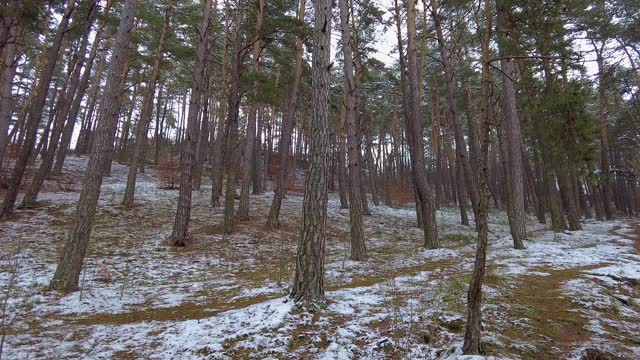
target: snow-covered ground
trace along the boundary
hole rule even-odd
[[[86,163],[86,158],[69,157],[65,180],[49,180],[47,188],[59,190],[41,194],[42,208],[18,211],[14,219],[0,223],[0,283],[4,300],[13,274],[17,275],[7,297],[5,359],[51,358],[176,358],[292,358],[344,359],[355,358],[459,358],[464,329],[466,289],[473,261],[475,229],[460,225],[457,209],[442,208],[436,216],[443,249],[424,250],[421,230],[415,227],[415,212],[410,208],[371,207],[365,226],[369,259],[365,262],[349,261],[348,210],[341,209],[333,193],[330,198],[325,281],[328,306],[312,315],[299,310],[285,297],[293,274],[302,203],[302,194],[288,193],[282,209],[282,228],[273,232],[263,227],[273,193],[251,196],[251,221],[239,224],[234,235],[221,234],[222,209],[209,206],[210,186],[194,193],[191,229],[192,242],[184,249],[174,249],[165,242],[170,234],[178,191],[160,189],[152,171],[139,178],[134,209],[127,210],[119,206],[126,182],[126,166],[114,164],[111,177],[105,178],[89,252],[81,279],[82,291],[64,296],[47,289],[74,211],[79,189],[78,177]],[[640,226],[632,219],[604,222],[586,221],[582,231],[555,234],[530,218],[527,250],[513,250],[505,213],[491,212],[488,270],[484,292],[484,342],[487,355],[497,358],[580,358],[588,348],[630,359],[640,358]]]

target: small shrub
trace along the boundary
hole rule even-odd
[[[159,162],[158,166],[159,176],[162,183],[163,188],[173,189],[179,180],[179,163],[175,157],[170,157]]]

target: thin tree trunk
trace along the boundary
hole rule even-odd
[[[72,100],[76,92],[80,75],[80,71],[84,63],[86,50],[90,33],[97,7],[98,0],[94,0],[90,5],[91,7],[86,20],[85,31],[78,50],[71,61],[75,66],[70,76],[63,95],[59,111],[57,113],[52,132],[50,143],[38,169],[35,174],[22,200],[21,207],[26,208],[35,207],[37,198],[46,177],[50,174],[53,164],[54,157],[59,140],[64,127],[64,121],[72,105]],[[67,121],[72,121],[72,119],[67,119]]]
[[[601,167],[601,174],[600,185],[602,196],[603,209],[607,220],[613,220],[614,216],[611,206],[611,186],[610,175],[609,156],[608,137],[607,132],[609,112],[609,104],[607,92],[607,77],[603,55],[604,47],[604,41],[599,49],[594,43],[595,52],[597,56],[598,74],[598,84],[600,127],[600,147],[601,151],[600,155]]]
[[[234,37],[232,50],[231,71],[231,81],[229,90],[227,107],[228,113],[227,119],[228,133],[228,142],[227,146],[228,152],[226,169],[228,174],[225,190],[224,203],[224,218],[223,229],[226,235],[234,232],[235,226],[235,208],[236,186],[240,148],[238,142],[238,129],[240,100],[241,96],[240,91],[240,69],[243,57],[241,48],[242,44],[241,24],[243,15],[243,0],[237,0],[234,29]]]
[[[524,204],[523,171],[521,148],[522,148],[522,138],[516,103],[516,94],[513,82],[515,71],[513,60],[508,57],[514,49],[512,43],[514,27],[510,18],[511,10],[507,2],[503,0],[496,0],[498,26],[501,31],[497,31],[501,56],[501,70],[504,112],[506,116],[506,146],[507,170],[509,174],[507,188],[509,195],[511,206],[508,206],[508,215],[510,219],[510,227],[515,249],[524,249],[524,241],[526,237],[526,217]]]
[[[122,205],[128,208],[133,207],[138,167],[139,162],[144,162],[144,150],[146,143],[148,130],[152,115],[152,109],[156,87],[159,76],[160,66],[163,58],[164,46],[171,16],[173,11],[174,0],[167,0],[164,21],[161,29],[159,41],[144,97],[142,102],[136,136],[136,141],[129,168],[126,187],[122,203]]]
[[[211,16],[212,12],[215,8],[216,0],[207,0],[204,6],[202,22],[199,30],[192,86],[192,93],[190,98],[189,111],[187,122],[186,135],[182,146],[180,166],[180,185],[178,201],[172,233],[170,240],[174,246],[185,246],[188,239],[188,229],[191,211],[191,200],[193,179],[192,175],[195,147],[197,139],[197,121],[199,116],[205,77],[206,57],[208,41],[208,37],[210,32]]]
[[[349,8],[346,0],[339,0],[340,13],[342,36],[342,47],[344,70],[344,93],[343,97],[347,130],[348,134],[347,138],[348,154],[348,180],[350,211],[350,226],[351,254],[350,258],[357,261],[366,259],[367,255],[366,245],[364,241],[364,235],[362,215],[362,201],[360,187],[360,168],[359,143],[358,126],[356,118],[356,87],[353,69],[353,56],[351,42],[351,28],[349,22]]]
[[[490,125],[492,121],[490,109],[491,103],[490,54],[489,46],[492,29],[492,19],[491,0],[484,0],[484,7],[486,22],[482,43],[482,84],[481,129],[480,133],[481,143],[479,154],[479,197],[476,228],[478,233],[476,252],[473,271],[467,296],[467,322],[464,337],[463,354],[479,354],[481,349],[481,333],[482,329],[481,320],[482,285],[484,280],[485,268],[487,254],[488,232],[489,189],[488,182],[489,178],[488,159]]]
[[[220,197],[222,194],[224,167],[226,153],[227,137],[227,125],[225,119],[226,117],[227,105],[225,101],[220,101],[219,114],[219,118],[216,137],[214,145],[214,153],[211,172],[212,182],[212,186],[211,203],[213,207],[220,207]],[[224,99],[225,90],[227,90],[227,71],[226,71],[228,52],[228,31],[224,31],[222,62],[220,68],[221,76],[221,84],[219,90],[219,95],[220,99]]]
[[[22,37],[22,25],[18,23],[17,17],[12,19],[6,17],[5,21],[9,28],[7,32],[6,44],[0,53],[0,147],[0,170],[2,169],[4,161],[6,149],[9,142],[9,125],[12,117],[14,101],[12,92],[13,86],[13,80],[15,76],[18,65],[18,60],[21,55],[18,48],[18,39]]]
[[[446,46],[444,36],[442,31],[440,15],[437,11],[437,0],[431,0],[432,15],[436,31],[441,59],[444,68],[447,85],[447,100],[449,113],[454,132],[456,156],[457,162],[462,166],[464,179],[474,213],[474,217],[477,217],[478,190],[475,181],[468,156],[466,143],[462,131],[461,121],[459,117],[460,111],[458,110],[453,65],[449,54],[449,50]]]
[[[84,154],[90,151],[91,136],[93,125],[93,118],[99,93],[100,85],[106,64],[106,50],[102,55],[94,76],[93,83],[88,95],[88,105],[86,125],[84,131],[81,130],[76,147],[77,154]],[[71,119],[76,117],[80,107],[82,98],[88,86],[91,71],[101,38],[101,34],[105,23],[101,21],[101,26],[96,34],[87,65],[84,71],[78,93],[74,99],[74,103],[70,115]],[[56,163],[59,164],[60,172],[63,163],[63,159],[58,159]],[[56,174],[56,166],[53,173]],[[60,153],[58,156],[63,157]]]
[[[133,114],[136,106],[140,84],[138,83],[134,83],[131,98],[129,106],[125,120],[123,125],[118,148],[118,161],[123,162],[123,163],[127,161],[128,152],[128,148],[130,139],[129,132],[130,132]],[[138,122],[138,126],[140,125]]]
[[[77,91],[63,132],[54,167],[52,173],[59,176],[62,172],[62,169],[72,137],[74,128],[84,95],[87,89],[91,75],[91,70],[101,42],[103,32],[107,21],[101,20],[93,42],[88,61],[87,62]],[[92,88],[89,95],[93,100],[89,107],[89,119],[91,119],[98,95],[101,80],[104,70],[106,58],[106,54],[104,54],[99,64]],[[85,138],[80,144],[80,136],[76,145],[77,152],[81,154],[91,150],[89,147],[91,143],[91,120],[89,120]],[[111,8],[112,4],[112,0],[108,0],[103,13],[107,15]]]
[[[4,218],[9,216],[13,213],[15,204],[24,173],[36,140],[38,127],[40,123],[50,83],[56,66],[64,36],[70,19],[76,5],[76,0],[68,0],[62,17],[59,24],[51,47],[47,49],[46,54],[42,60],[45,62],[42,75],[36,86],[35,95],[29,109],[29,113],[26,122],[26,131],[25,140],[23,144],[18,158],[15,164],[9,184],[0,212],[0,218]]]
[[[282,118],[282,130],[279,143],[280,163],[280,169],[276,181],[273,200],[269,212],[266,225],[271,228],[276,228],[280,227],[279,216],[285,194],[286,179],[288,174],[288,163],[287,159],[291,142],[291,136],[294,124],[294,120],[298,105],[299,90],[302,73],[303,34],[299,34],[296,39],[295,56],[295,71],[293,80],[291,87],[287,105]],[[298,20],[304,21],[305,5],[305,0],[299,0]]]
[[[237,220],[244,221],[249,220],[249,196],[252,179],[251,175],[252,171],[255,167],[255,154],[254,150],[256,135],[256,116],[260,106],[255,98],[250,107],[248,118],[245,142],[245,150],[242,168],[242,181],[240,199],[237,216]],[[261,74],[260,55],[262,45],[260,40],[264,15],[264,0],[258,0],[258,2],[253,49],[253,57],[255,72]],[[258,97],[259,85],[257,79],[254,83],[254,97]]]
[[[264,151],[262,139],[263,138],[262,134],[264,129],[264,125],[265,111],[264,107],[261,107],[258,112],[257,129],[257,136],[255,140],[254,149],[254,166],[252,174],[253,180],[253,194],[262,194],[264,191]]]
[[[337,165],[338,187],[341,209],[349,209],[348,190],[346,177],[347,177],[345,169],[345,159],[346,153],[344,135],[343,136],[346,112],[344,106],[341,106],[340,124],[336,132],[337,142]]]
[[[169,99],[163,99],[162,95],[163,91],[163,83],[161,83],[158,92],[156,103],[156,121],[154,131],[154,157],[153,164],[157,166],[159,162],[160,148],[162,137],[162,120],[164,120],[164,114],[166,114],[167,106]]]
[[[424,247],[431,249],[440,247],[435,215],[435,207],[432,198],[430,187],[427,182],[426,171],[424,160],[424,149],[423,128],[421,120],[421,110],[419,94],[420,80],[418,76],[415,39],[416,33],[416,14],[415,3],[409,0],[407,14],[407,34],[408,38],[407,53],[407,68],[410,99],[409,97],[410,112],[407,124],[411,156],[411,163],[413,175],[416,186],[418,199],[421,206],[422,223],[424,235]]]

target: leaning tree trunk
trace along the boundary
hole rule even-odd
[[[66,32],[69,21],[76,5],[76,0],[68,0],[62,17],[59,24],[55,35],[51,47],[47,49],[46,54],[43,58],[44,63],[44,67],[39,80],[34,91],[35,95],[29,107],[28,117],[26,121],[26,132],[25,139],[22,145],[20,153],[16,161],[5,197],[0,210],[0,217],[6,217],[12,214],[24,173],[37,138],[38,127],[40,123],[50,83],[58,60],[63,39]]]
[[[88,104],[87,114],[85,118],[84,127],[80,131],[76,145],[76,153],[80,155],[90,151],[90,141],[93,124],[93,116],[96,105],[102,77],[106,63],[106,51],[101,57],[94,77],[92,86],[89,91],[87,100]],[[74,104],[69,115],[71,119],[77,117],[84,94],[88,87],[91,71],[101,38],[101,34],[105,23],[102,21],[101,26],[97,32],[87,64],[87,66],[84,71],[78,93],[74,99]],[[60,171],[64,160],[59,158],[56,165],[60,163]],[[56,173],[55,166],[53,173]]]
[[[62,100],[60,108],[57,113],[52,130],[49,146],[42,159],[41,163],[32,180],[22,200],[21,207],[28,208],[35,206],[37,197],[46,178],[50,174],[53,163],[54,157],[64,126],[64,120],[69,112],[72,105],[72,100],[77,89],[80,76],[80,71],[84,63],[86,50],[90,33],[98,3],[98,0],[93,0],[91,4],[91,8],[86,21],[86,28],[77,52],[74,55],[71,61],[75,66],[66,86],[66,90],[62,96]],[[66,121],[75,123],[75,119],[69,119]]]
[[[13,81],[18,65],[17,56],[19,56],[18,45],[18,38],[22,36],[22,25],[19,24],[17,18],[7,18],[5,20],[8,26],[6,44],[0,53],[0,87],[0,169],[2,169],[6,150],[9,140],[8,132],[14,103],[12,91],[13,87]],[[7,22],[12,22],[11,26]]]
[[[165,12],[164,22],[161,29],[159,41],[155,56],[141,108],[136,136],[136,141],[128,172],[127,183],[122,203],[122,205],[128,208],[133,206],[138,165],[141,160],[144,161],[144,150],[146,143],[148,130],[152,115],[153,100],[156,90],[157,83],[159,76],[160,66],[162,61],[165,41],[170,19],[173,9],[173,4],[174,0],[168,0]]]
[[[127,60],[130,33],[133,27],[138,0],[126,0],[120,18],[120,22],[114,41],[112,57],[109,66],[107,84],[104,95],[104,109],[97,128],[93,149],[90,156],[75,214],[73,225],[63,249],[61,257],[50,285],[52,288],[66,292],[77,291],[79,277],[88,245],[103,177],[101,171],[104,167],[104,163],[109,159],[109,153],[113,146],[115,134],[114,125],[117,121],[122,98],[120,87],[123,78]]]
[[[97,32],[96,32],[88,60],[85,67],[78,89],[74,98],[62,136],[56,157],[56,159],[52,174],[57,175],[61,175],[63,165],[66,158],[71,141],[76,120],[78,116],[84,95],[88,87],[92,67],[102,39],[102,35],[106,24],[106,20],[101,20]],[[89,119],[91,119],[93,111],[96,105],[102,74],[104,70],[106,56],[102,54],[102,58],[98,66],[97,73],[92,80],[95,82],[90,91],[89,97],[93,99],[89,106]],[[77,152],[84,153],[91,150],[89,147],[91,143],[91,121],[87,121],[87,130],[84,137],[79,136],[76,148]],[[107,15],[111,8],[112,4],[112,0],[108,0],[103,13]],[[83,139],[81,143],[79,139]]]
[[[478,192],[468,155],[466,143],[462,131],[460,113],[457,103],[458,102],[456,94],[454,72],[451,57],[450,59],[449,50],[446,46],[441,26],[440,14],[437,13],[437,0],[431,0],[432,14],[434,21],[440,54],[444,69],[447,86],[447,100],[450,119],[453,126],[455,142],[455,151],[457,161],[462,167],[465,184],[470,197],[475,217],[477,217],[477,212]]]
[[[190,219],[192,188],[193,179],[192,175],[195,147],[197,140],[197,122],[200,111],[202,96],[204,85],[207,49],[211,20],[211,14],[216,4],[216,0],[207,0],[204,6],[203,15],[196,51],[196,57],[192,87],[193,90],[190,98],[189,111],[187,122],[186,136],[182,145],[182,153],[180,165],[180,185],[178,201],[172,233],[170,240],[174,246],[185,246],[188,238],[188,227]]]
[[[344,102],[347,131],[348,163],[348,181],[350,212],[350,226],[351,254],[350,258],[357,261],[366,259],[367,255],[366,245],[364,239],[362,212],[361,181],[360,177],[361,167],[359,152],[359,132],[356,117],[355,80],[353,70],[353,56],[351,44],[351,29],[349,23],[349,8],[347,4],[347,0],[339,0],[340,13],[342,36],[342,46],[344,70]]]
[[[327,215],[327,177],[326,173],[329,166],[328,150],[329,140],[329,123],[330,64],[332,0],[316,0],[313,40],[312,81],[312,99],[313,117],[310,124],[309,163],[305,184],[305,194],[303,203],[302,216],[303,222],[297,254],[295,276],[290,296],[296,301],[306,306],[320,305],[325,302],[324,291],[324,258]]]
[[[276,181],[273,198],[266,225],[271,228],[276,228],[280,227],[279,218],[282,203],[285,193],[286,180],[288,172],[288,155],[291,142],[291,136],[298,103],[299,90],[302,72],[303,35],[299,34],[296,39],[295,58],[295,72],[290,91],[287,107],[282,118],[282,130],[279,144],[280,160],[280,169]],[[305,0],[300,0],[300,5],[298,13],[298,19],[304,21],[305,5]]]

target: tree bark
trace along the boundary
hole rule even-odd
[[[599,105],[600,127],[600,154],[601,170],[600,187],[604,213],[607,220],[613,220],[614,217],[611,205],[611,199],[612,197],[610,176],[609,155],[608,136],[607,132],[609,112],[609,104],[607,92],[607,77],[603,53],[604,49],[604,41],[600,47],[594,45],[597,58],[598,72],[598,91]]]
[[[343,136],[346,115],[344,106],[342,104],[341,109],[339,128],[336,130],[337,144],[337,150],[336,154],[337,158],[337,166],[338,187],[341,209],[349,209],[348,191],[347,180],[346,181],[345,159],[346,153],[344,135]]]
[[[77,52],[75,53],[71,63],[75,64],[73,71],[70,75],[66,88],[62,96],[62,102],[60,108],[57,113],[51,135],[49,146],[42,159],[41,163],[32,180],[22,200],[21,207],[26,208],[34,207],[36,204],[37,197],[46,178],[50,174],[53,164],[54,157],[64,126],[64,120],[69,112],[72,105],[72,100],[77,91],[80,75],[80,71],[84,63],[86,50],[95,14],[97,9],[98,1],[93,0],[86,20],[85,31]],[[68,119],[66,120],[75,122],[75,119]]]
[[[192,93],[190,98],[189,111],[187,122],[187,127],[184,142],[181,149],[180,174],[180,184],[178,201],[172,233],[170,240],[174,246],[185,246],[188,239],[188,228],[190,219],[193,176],[192,175],[195,147],[197,139],[197,122],[199,114],[204,86],[207,47],[211,21],[211,15],[217,0],[207,0],[204,5],[202,22],[199,30],[192,86]]]
[[[252,180],[251,173],[255,166],[255,153],[254,149],[256,136],[256,120],[259,109],[259,105],[255,98],[250,107],[248,118],[245,142],[245,150],[242,169],[242,181],[240,199],[237,216],[237,220],[244,221],[249,220],[249,196]],[[260,40],[264,15],[264,0],[258,0],[257,14],[253,47],[253,56],[254,66],[256,73],[260,74],[262,70],[260,62],[260,55],[262,44]],[[258,97],[259,85],[257,79],[254,83],[254,97]]]
[[[230,234],[234,232],[235,226],[235,204],[237,175],[238,170],[237,165],[239,159],[238,128],[240,101],[240,69],[242,62],[242,41],[241,24],[243,12],[243,0],[238,0],[236,7],[236,15],[234,30],[234,37],[232,50],[231,71],[231,81],[229,90],[227,107],[228,113],[227,119],[228,135],[228,139],[227,148],[228,152],[227,161],[227,180],[225,189],[224,204],[224,218],[223,229],[225,234]]]
[[[467,320],[464,337],[463,354],[479,354],[481,350],[481,332],[482,328],[481,321],[482,286],[484,279],[488,238],[488,213],[490,196],[488,182],[489,178],[488,159],[490,125],[492,121],[490,112],[491,100],[490,55],[489,47],[492,29],[492,19],[491,0],[484,0],[484,7],[486,22],[482,43],[482,84],[481,129],[480,133],[481,143],[479,154],[479,197],[476,228],[478,233],[476,253],[473,272],[467,296]]]
[[[257,117],[257,135],[255,140],[254,151],[254,166],[252,174],[253,180],[253,194],[262,194],[264,191],[264,159],[265,161],[263,144],[262,140],[262,136],[264,128],[265,109],[261,107],[259,110]]]
[[[513,25],[510,18],[511,10],[507,2],[503,0],[496,0],[497,18],[499,30],[498,35],[501,60],[501,70],[503,97],[503,111],[506,116],[506,153],[508,174],[507,178],[508,184],[507,188],[511,206],[508,206],[508,215],[510,219],[510,227],[515,249],[524,249],[524,241],[526,237],[526,217],[524,204],[523,171],[521,148],[522,148],[522,138],[520,124],[517,111],[516,96],[513,80],[515,73],[515,68],[512,59],[508,58],[513,50]]]
[[[295,54],[295,72],[291,87],[287,106],[282,117],[282,130],[279,143],[280,161],[280,170],[277,177],[274,191],[274,195],[268,216],[266,225],[271,228],[276,228],[280,227],[279,216],[285,193],[286,180],[288,173],[288,155],[291,142],[291,136],[293,128],[294,120],[298,105],[299,90],[302,73],[302,60],[303,44],[304,38],[302,34],[298,34],[296,41]],[[304,22],[305,4],[306,0],[300,0],[300,4],[298,12],[298,19]]]
[[[429,249],[440,248],[435,215],[435,207],[432,198],[430,187],[427,182],[426,171],[424,160],[424,148],[423,129],[421,111],[421,100],[419,96],[420,79],[418,78],[416,46],[416,15],[415,2],[412,0],[408,2],[407,19],[407,34],[408,38],[407,53],[407,75],[409,86],[409,97],[410,115],[407,121],[407,126],[410,146],[412,171],[417,191],[417,196],[421,207],[422,223],[424,235],[424,246]]]
[[[53,41],[52,46],[46,50],[46,54],[43,58],[44,64],[43,70],[40,78],[36,86],[34,98],[30,105],[28,116],[26,122],[26,133],[24,142],[17,160],[15,164],[6,194],[0,210],[0,218],[4,218],[9,216],[13,213],[15,204],[24,173],[28,162],[31,156],[37,136],[38,127],[40,123],[50,83],[58,60],[63,39],[72,14],[76,5],[76,0],[68,0],[64,12],[57,29]]]
[[[219,118],[214,145],[212,167],[211,171],[212,183],[211,203],[213,207],[220,207],[220,197],[222,194],[223,180],[227,141],[227,125],[225,121],[227,106],[225,101],[221,100],[219,110]],[[227,80],[228,73],[226,70],[228,54],[228,31],[224,31],[222,62],[220,68],[221,76],[220,74],[221,82],[219,92],[220,100],[225,98],[225,91],[228,85]]]
[[[447,100],[449,113],[454,132],[456,156],[457,162],[462,167],[465,185],[471,201],[474,213],[474,217],[477,217],[478,190],[476,184],[468,157],[467,146],[462,131],[461,121],[459,118],[460,111],[458,109],[453,65],[449,54],[449,50],[446,46],[440,20],[440,16],[437,11],[437,0],[431,0],[431,6],[441,59],[444,68],[447,85]]]
[[[52,174],[57,175],[61,175],[63,165],[66,158],[76,122],[84,95],[88,87],[91,71],[95,60],[106,24],[106,20],[101,20],[93,42],[88,61],[87,62],[77,91],[73,101],[61,140]],[[106,55],[106,51],[98,66],[97,73],[94,79],[95,83],[90,91],[89,97],[93,99],[90,103],[88,112],[89,114],[89,119],[84,137],[79,136],[76,146],[76,152],[82,154],[88,152],[92,143],[91,121],[98,96],[102,76],[104,71]],[[106,16],[110,10],[112,5],[112,0],[108,0],[105,6],[104,15]],[[79,139],[83,139],[82,143]]]
[[[324,289],[324,258],[327,216],[327,178],[326,174],[329,162],[328,156],[330,74],[331,67],[330,62],[332,0],[316,0],[314,16],[312,75],[312,121],[310,122],[309,165],[305,183],[305,194],[303,204],[303,222],[297,254],[295,277],[290,295],[295,301],[301,303],[305,306],[316,306],[321,305],[325,302]]]
[[[342,37],[342,47],[344,70],[344,100],[346,124],[347,128],[348,164],[348,180],[350,211],[350,220],[351,260],[359,261],[366,259],[367,255],[366,245],[364,241],[364,235],[362,215],[362,206],[360,174],[361,170],[359,141],[358,126],[356,118],[356,87],[353,69],[353,55],[351,41],[351,28],[349,22],[349,8],[346,0],[339,0]]]
[[[19,51],[18,40],[22,35],[23,29],[17,18],[5,18],[6,26],[8,27],[5,41],[5,45],[0,53],[0,170],[2,169],[9,138],[8,134],[9,130],[9,125],[12,117],[14,101],[12,92],[14,79],[18,65],[18,57],[21,55]]]
[[[113,45],[113,53],[109,66],[107,84],[104,95],[104,109],[97,128],[94,146],[89,160],[72,227],[62,252],[61,257],[50,285],[53,288],[65,292],[77,291],[79,277],[88,245],[103,177],[102,172],[104,162],[108,160],[109,152],[113,147],[115,129],[113,125],[117,122],[122,96],[120,89],[128,56],[128,49],[131,31],[133,27],[138,0],[126,0],[120,17],[120,21]]]
[[[173,11],[174,0],[167,0],[164,21],[161,29],[159,41],[144,97],[142,102],[136,135],[136,141],[129,168],[126,187],[122,203],[122,205],[128,208],[133,207],[138,167],[139,162],[144,160],[144,150],[146,143],[148,130],[152,115],[152,109],[156,87],[159,76],[160,66],[163,58],[164,46],[171,16]]]
[[[93,118],[99,93],[100,85],[106,64],[106,50],[102,55],[94,76],[93,83],[88,94],[88,106],[84,129],[81,129],[76,146],[76,153],[80,155],[90,151],[93,123]],[[82,78],[78,93],[74,100],[70,117],[73,118],[77,116],[83,96],[77,96],[84,94],[88,86],[91,73],[91,69],[96,55],[101,38],[101,34],[105,23],[101,21],[101,26],[96,34],[88,62]],[[61,170],[64,159],[61,158],[56,161]],[[53,173],[56,173],[56,166]],[[58,157],[63,157],[60,153]]]

